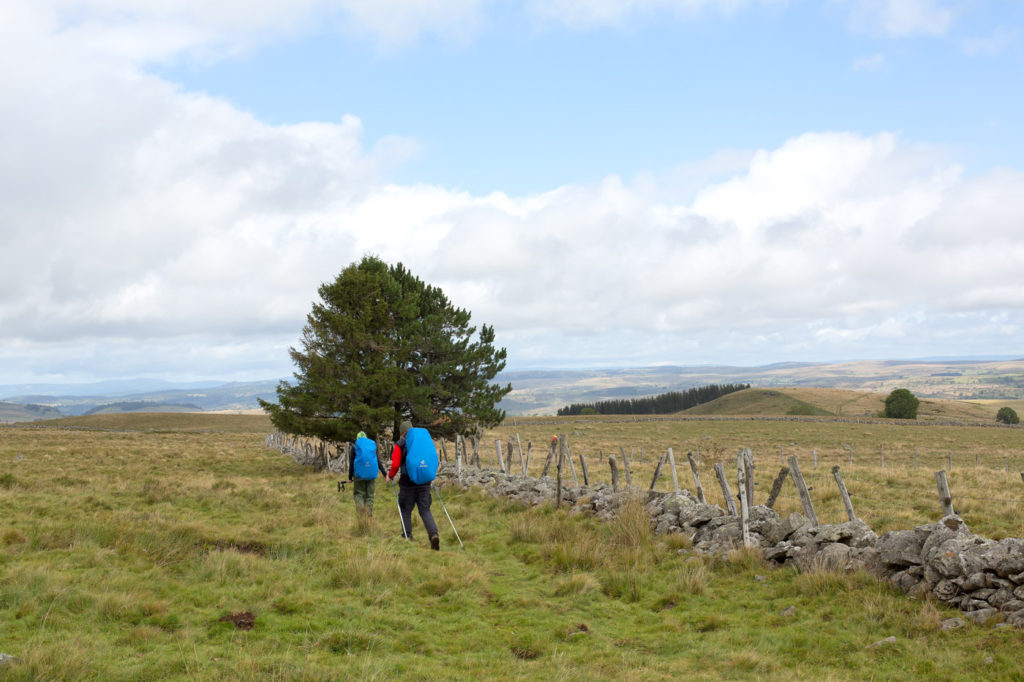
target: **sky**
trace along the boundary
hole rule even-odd
[[[91,381],[121,378],[243,381],[285,377],[319,286],[367,254],[402,264],[495,330],[511,370],[717,364],[749,366],[788,361],[1024,356],[1024,3],[1005,0],[108,0],[3,0],[0,14],[0,384]]]

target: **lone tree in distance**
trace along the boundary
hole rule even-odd
[[[885,406],[884,415],[889,418],[908,419],[916,419],[919,403],[918,398],[911,392],[907,389],[894,389],[885,400]]]
[[[1004,406],[998,410],[996,417],[997,422],[1010,425],[1019,424],[1020,420],[1018,415],[1014,409],[1007,406]]]
[[[494,406],[513,388],[490,383],[505,366],[506,350],[494,348],[494,328],[483,324],[475,341],[468,311],[454,307],[438,287],[429,286],[411,274],[401,263],[391,266],[376,257],[368,256],[346,267],[333,282],[323,284],[318,290],[320,301],[314,303],[303,330],[300,349],[290,348],[290,354],[297,367],[294,384],[282,381],[277,388],[278,404],[259,400],[274,425],[283,432],[317,437],[332,443],[350,442],[360,430],[376,435],[390,427],[395,434],[403,420],[429,427],[437,435],[448,438],[500,423],[506,414]]]

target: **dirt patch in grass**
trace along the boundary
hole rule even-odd
[[[256,555],[261,557],[266,555],[267,551],[267,547],[263,543],[256,541],[245,541],[239,542],[220,540],[210,542],[209,548],[221,551],[234,551],[239,553]]]
[[[255,622],[255,615],[248,611],[243,611],[234,613],[226,614],[217,621],[230,623],[240,630],[249,630],[253,629]]]

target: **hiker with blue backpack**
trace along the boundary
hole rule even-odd
[[[366,432],[360,431],[349,453],[348,479],[353,482],[353,496],[357,513],[372,517],[375,493],[375,482],[378,472],[382,474],[386,473],[377,456],[377,447],[375,442],[367,437]]]
[[[430,510],[432,483],[437,474],[438,462],[437,451],[430,433],[425,428],[413,427],[410,422],[403,422],[400,429],[402,435],[393,448],[391,466],[386,476],[389,482],[393,482],[396,475],[400,470],[398,501],[402,524],[403,537],[412,540],[412,528],[411,513],[414,506],[417,508],[433,550],[439,550],[439,541],[438,528]]]

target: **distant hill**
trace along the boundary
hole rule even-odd
[[[229,383],[203,387],[165,389],[127,394],[82,395],[77,393],[69,394],[32,394],[7,397],[10,403],[41,405],[58,410],[56,414],[44,417],[29,416],[26,420],[48,418],[64,415],[74,416],[104,412],[124,412],[143,411],[150,412],[173,411],[245,411],[258,408],[257,397],[272,401],[276,400],[277,379],[259,382]],[[118,389],[123,388],[123,383],[117,383]]]
[[[895,388],[907,388],[920,398],[1002,403],[1012,405],[1014,401],[1024,400],[1024,359],[984,361],[954,360],[869,361],[834,363],[779,363],[757,367],[707,366],[672,366],[622,369],[503,372],[497,380],[512,383],[513,390],[500,405],[511,415],[552,415],[566,404],[649,396],[711,384],[744,383],[763,388],[841,389],[885,396]],[[857,401],[850,397],[845,405],[813,405],[830,412],[843,408],[845,414],[857,407]]]
[[[48,419],[54,419],[64,416],[60,410],[48,406],[33,404],[22,404],[7,402],[0,402],[0,423],[10,423]]]
[[[889,394],[839,389],[809,388],[752,388],[733,393],[684,411],[684,415],[805,416],[874,417],[884,410],[885,397]],[[918,418],[922,420],[941,420],[994,422],[996,413],[1001,402],[979,402],[920,397]]]

